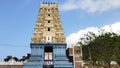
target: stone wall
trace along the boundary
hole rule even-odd
[[[12,59],[7,62],[3,60],[0,61],[0,68],[23,68],[23,63],[26,63],[24,62],[17,62],[13,59]]]
[[[0,65],[0,68],[23,68],[23,65]]]

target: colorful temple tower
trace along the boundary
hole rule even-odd
[[[57,3],[53,3],[50,2],[46,3],[42,3],[40,4],[40,8],[37,19],[35,29],[34,27],[34,32],[32,37],[30,46],[31,48],[31,56],[27,63],[26,62],[23,66],[23,68],[73,68],[73,63],[69,62],[66,55],[66,45],[67,47],[65,36],[64,38],[64,34],[61,22],[59,14],[58,5]]]

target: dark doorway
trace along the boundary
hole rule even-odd
[[[53,46],[45,46],[44,53],[44,64],[43,68],[54,68],[53,63],[52,59],[53,61]]]
[[[51,46],[45,46],[44,53],[44,58],[45,62],[46,60],[50,61],[48,60],[53,60],[53,47]]]
[[[45,46],[45,52],[53,52],[53,47],[51,46]]]

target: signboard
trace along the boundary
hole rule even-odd
[[[53,65],[53,61],[44,61],[44,65]]]

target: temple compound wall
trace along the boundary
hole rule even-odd
[[[67,49],[69,54],[69,58],[70,56],[72,61],[73,59],[74,68],[83,68],[83,64],[82,55],[82,47],[81,49],[80,45],[76,44],[78,45],[72,45],[72,47],[70,47]]]
[[[24,62],[18,62],[12,59],[10,61],[6,62],[3,60],[0,61],[0,68],[23,68],[23,63],[26,63]]]

